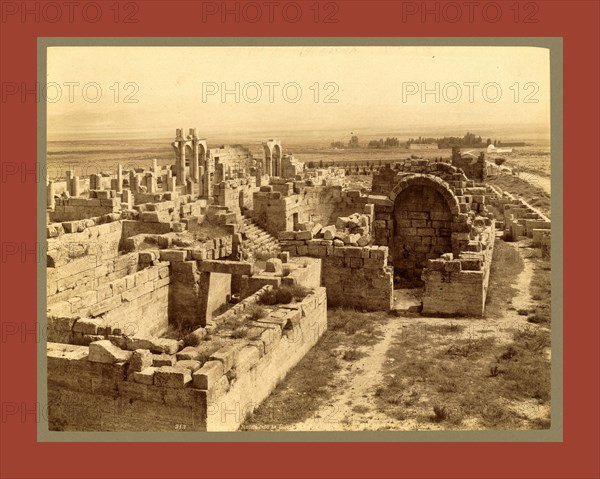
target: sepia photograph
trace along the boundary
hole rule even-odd
[[[47,109],[41,132],[45,213],[45,341],[48,431],[55,432],[231,432],[252,439],[253,434],[279,432],[542,431],[552,428],[554,417],[553,353],[563,345],[552,332],[559,322],[552,298],[551,177],[557,161],[551,146],[551,48],[520,45],[451,45],[302,42],[243,42],[218,44],[214,41],[195,46],[170,43],[52,45],[44,49],[45,80],[39,91]]]

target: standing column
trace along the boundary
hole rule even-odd
[[[211,165],[211,161],[208,155],[206,157],[206,166],[204,172],[203,192],[203,196],[209,199],[211,195],[212,185],[211,177],[210,177],[212,170]]]
[[[47,207],[53,210],[55,209],[55,204],[54,189],[55,191],[54,184],[54,183],[51,179],[48,183],[47,188]]]
[[[123,176],[122,165],[118,163],[117,174],[117,193],[122,193],[123,191]]]
[[[80,194],[80,185],[79,178],[78,176],[74,176],[71,180],[71,193],[70,191],[71,196],[78,197]]]
[[[189,133],[192,139],[192,147],[193,155],[190,161],[190,176],[195,183],[199,181],[199,146],[199,139],[196,132],[195,128],[189,129]]]

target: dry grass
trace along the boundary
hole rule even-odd
[[[531,289],[531,298],[534,304],[528,315],[528,320],[530,323],[543,324],[549,324],[551,320],[551,269],[549,260],[541,259],[536,262],[534,268],[534,272],[530,287]]]
[[[549,344],[549,333],[528,330],[515,333],[514,339],[509,345],[503,344],[494,337],[444,338],[440,336],[421,337],[404,335],[396,340],[388,352],[391,361],[386,364],[384,384],[374,392],[379,411],[398,420],[412,418],[422,423],[444,423],[444,429],[460,429],[470,426],[481,429],[537,428],[541,425],[529,421],[509,406],[513,402],[535,399],[540,405],[548,404],[550,397],[550,368],[542,353]]]
[[[509,192],[514,195],[520,196],[533,206],[537,208],[550,217],[551,203],[551,196],[540,187],[532,184],[516,176],[508,174],[486,179],[486,183],[497,186]]]
[[[283,426],[303,421],[317,411],[332,395],[335,390],[334,378],[345,362],[357,360],[363,353],[359,348],[374,344],[380,339],[379,326],[388,319],[375,313],[362,313],[345,309],[328,310],[328,329],[318,342],[276,388],[272,394],[262,403],[241,429],[254,430],[279,429]]]
[[[524,263],[522,257],[516,249],[501,239],[497,239],[494,247],[486,305],[486,317],[493,318],[501,318],[505,315],[506,309],[511,306],[512,298],[518,293],[515,283],[515,279],[522,271],[524,267]]]

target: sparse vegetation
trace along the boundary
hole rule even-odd
[[[264,317],[268,314],[265,308],[257,304],[251,304],[245,308],[244,312],[248,319],[252,321],[255,321]]]
[[[336,374],[350,357],[364,354],[360,349],[376,343],[380,338],[380,325],[388,319],[379,313],[360,313],[350,309],[328,310],[328,328],[319,341],[277,387],[273,393],[262,403],[241,428],[262,430],[277,428],[302,421],[319,409],[331,397],[333,390],[331,386]],[[342,357],[349,351],[347,358]]]
[[[444,421],[448,418],[449,414],[448,410],[445,406],[435,405],[433,407],[434,415],[430,418],[434,422],[439,422],[437,423]]]
[[[531,299],[535,301],[534,305],[528,316],[528,322],[536,324],[549,324],[551,319],[551,275],[550,260],[543,259],[536,262],[533,275],[530,286],[531,290]]]
[[[515,285],[514,279],[520,274],[524,267],[523,259],[516,248],[502,240],[498,239],[495,244],[493,254],[487,298],[486,299],[486,317],[493,318],[502,318],[507,308],[511,303],[513,297],[517,294],[518,290]]]
[[[515,195],[520,196],[533,206],[539,209],[550,217],[551,203],[551,196],[545,190],[540,187],[514,175],[506,174],[487,179],[487,182],[494,185]]]
[[[271,289],[263,293],[259,301],[260,304],[269,305],[288,304],[292,302],[293,300],[300,301],[306,297],[310,293],[309,289],[299,286],[293,285],[295,286],[283,286]]]
[[[186,347],[190,346],[194,347],[198,346],[201,342],[199,336],[192,333],[190,333],[183,337],[184,347]]]

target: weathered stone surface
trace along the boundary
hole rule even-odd
[[[175,356],[166,354],[155,354],[153,355],[152,366],[155,367],[168,366],[172,366],[175,364],[176,360]]]
[[[154,385],[158,386],[174,388],[184,388],[192,379],[189,369],[185,368],[179,368],[171,366],[160,366],[154,373]]]
[[[265,268],[266,272],[270,272],[278,274],[282,274],[283,270],[282,261],[276,258],[272,258],[268,260],[267,259]]]
[[[201,365],[200,361],[194,360],[178,360],[175,365],[176,368],[182,368],[190,370],[192,373],[199,369],[200,369]]]
[[[223,365],[224,372],[228,371],[232,368],[235,363],[239,349],[239,346],[230,345],[221,348],[217,351],[211,355],[210,360],[214,361],[215,360],[220,361]]]
[[[134,351],[131,357],[129,369],[133,372],[138,372],[143,370],[152,366],[153,362],[153,355],[150,350],[143,349],[139,349]]]
[[[212,388],[225,372],[223,366],[223,362],[216,360],[212,360],[207,362],[198,370],[193,373],[193,387],[200,389],[207,390]]]
[[[154,381],[154,374],[157,369],[156,367],[147,367],[140,371],[135,371],[132,373],[132,377],[135,382],[148,385],[152,385]]]
[[[176,357],[178,361],[189,360],[196,360],[200,358],[201,353],[200,349],[192,346],[188,346],[183,349],[177,353],[176,352]]]
[[[131,357],[131,352],[122,350],[108,340],[102,340],[100,341],[92,342],[89,346],[89,361],[94,362],[109,364],[126,361]]]

